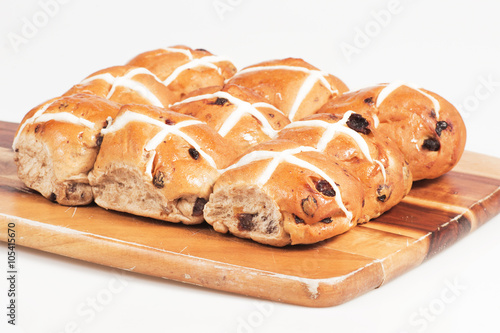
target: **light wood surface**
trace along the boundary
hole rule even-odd
[[[6,241],[7,223],[14,222],[16,226],[16,244],[112,267],[230,292],[305,306],[322,307],[340,304],[378,287],[415,267],[458,241],[500,212],[500,159],[467,152],[454,170],[438,179],[416,182],[409,196],[400,204],[374,221],[358,226],[344,234],[314,245],[274,248],[214,232],[207,224],[196,226],[178,225],[106,210],[93,205],[84,207],[65,207],[53,203],[27,188],[18,179],[9,146],[16,124],[1,123],[0,142],[0,172],[0,240]]]

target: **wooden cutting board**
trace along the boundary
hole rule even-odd
[[[16,244],[99,264],[215,289],[299,305],[318,307],[338,305],[380,286],[415,267],[470,233],[500,212],[500,159],[474,153],[466,152],[458,166],[452,171],[438,179],[415,182],[410,195],[400,204],[377,219],[359,226],[344,234],[314,245],[275,248],[215,232],[206,224],[199,226],[186,226],[105,210],[93,205],[85,207],[65,207],[50,202],[38,194],[27,189],[17,178],[10,147],[17,124],[0,123],[0,155],[0,240],[7,241],[7,223],[15,222]]]

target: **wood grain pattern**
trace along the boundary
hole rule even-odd
[[[0,147],[7,148],[11,148],[12,146],[14,136],[18,126],[19,125],[15,123],[5,122],[0,121]]]
[[[492,157],[466,152],[458,166],[452,171],[439,179],[416,182],[410,195],[400,204],[374,221],[357,226],[349,232],[317,244],[275,248],[215,232],[207,225],[187,226],[163,222],[102,209],[94,205],[83,207],[65,207],[53,203],[25,187],[17,178],[10,148],[0,148],[0,240],[6,241],[7,223],[16,222],[17,244],[103,265],[235,293],[306,306],[320,307],[340,304],[378,287],[415,267],[469,234],[500,212],[500,160]],[[1,123],[0,147],[9,147],[16,124]]]

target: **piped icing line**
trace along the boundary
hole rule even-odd
[[[95,124],[92,122],[86,119],[78,117],[70,113],[66,112],[58,112],[60,113],[43,114],[38,117],[34,122],[35,123],[47,122],[52,120],[65,123],[69,123],[77,125],[86,127],[93,130]]]
[[[153,73],[147,69],[142,67],[138,67],[132,69],[126,73],[122,76],[115,77],[110,73],[103,73],[94,75],[85,79],[80,82],[80,84],[84,84],[98,79],[105,80],[107,83],[112,84],[116,81],[117,78],[126,78],[130,79],[136,75],[141,74],[152,76],[157,82],[162,83],[162,81]]]
[[[166,136],[170,134],[178,136],[182,138],[197,150],[200,154],[214,169],[218,170],[217,165],[212,157],[204,151],[203,151],[198,143],[188,135],[180,130],[182,128],[195,125],[204,124],[204,123],[198,120],[188,120],[180,122],[174,125],[168,125],[156,119],[154,119],[146,115],[137,113],[130,111],[126,111],[115,119],[111,126],[101,131],[104,135],[115,132],[124,128],[128,124],[132,122],[138,122],[150,124],[159,127],[160,131],[151,138],[145,145],[145,151],[154,151],[158,146],[164,140]],[[151,166],[147,167],[147,171],[151,172]]]
[[[287,162],[296,165],[300,167],[309,169],[322,177],[331,185],[334,190],[336,194],[335,196],[335,200],[337,204],[344,213],[349,221],[351,221],[353,216],[352,212],[349,211],[345,206],[342,199],[340,190],[332,178],[327,175],[324,171],[310,163],[298,158],[294,156],[287,156],[285,160]]]
[[[215,56],[206,56],[201,58],[193,59],[187,63],[180,66],[175,69],[163,82],[164,85],[169,86],[182,72],[192,68],[199,67],[206,67],[211,68],[217,70],[220,75],[222,72],[220,68],[213,63],[217,62],[226,61],[226,59],[221,57]]]
[[[125,87],[130,89],[136,92],[150,102],[153,106],[165,107],[154,93],[143,84],[137,81],[133,80],[136,75],[143,74],[152,76],[157,82],[163,84],[161,80],[155,75],[151,72],[145,68],[134,68],[122,76],[116,76],[116,77],[109,73],[103,73],[95,75],[83,80],[80,84],[85,84],[91,82],[95,80],[103,80],[108,83],[112,85],[106,97],[109,100],[115,92],[117,87]]]
[[[296,114],[301,105],[316,83],[320,82],[332,95],[339,92],[337,90],[333,90],[329,82],[325,78],[328,74],[318,70],[311,70],[304,67],[291,66],[281,65],[277,65],[273,66],[259,66],[247,68],[240,71],[234,76],[257,71],[272,70],[281,70],[298,71],[304,73],[308,75],[302,84],[297,94],[293,104],[289,112],[288,117],[292,122]]]
[[[193,57],[192,52],[189,50],[180,48],[167,47],[161,49],[164,50],[168,52],[175,53],[181,53],[188,57],[190,61],[191,59],[192,61]]]
[[[374,125],[373,123],[374,128],[378,128],[380,121],[377,115],[373,114],[371,115],[374,121]]]
[[[254,106],[258,103],[258,107],[273,107],[269,104],[261,102],[253,104],[250,103],[237,98],[226,92],[218,91],[217,93],[200,95],[188,98],[180,102],[175,103],[171,106],[193,102],[206,99],[217,98],[224,98],[237,107],[232,112],[225,120],[217,132],[224,137],[229,133],[245,114],[250,114],[260,121],[262,125],[261,130],[271,138],[277,137],[278,131],[274,129],[265,116]]]
[[[148,161],[146,163],[146,171],[145,173],[152,178],[152,171],[154,160],[156,155],[156,151],[151,151],[150,154]]]
[[[261,66],[249,67],[241,70],[233,76],[237,76],[251,72],[259,71],[272,70],[281,70],[298,71],[309,75],[314,76],[333,94],[339,92],[332,89],[330,84],[326,78],[324,77],[329,75],[328,73],[318,70],[313,70],[303,67],[296,66],[278,65],[272,65],[270,66]]]
[[[225,169],[225,171],[240,167],[257,161],[272,159],[257,179],[256,184],[260,186],[263,186],[267,183],[281,163],[286,162],[314,172],[326,180],[332,187],[336,191],[335,200],[337,204],[349,220],[352,220],[352,213],[347,209],[343,203],[340,189],[332,178],[328,176],[325,172],[316,166],[293,155],[300,153],[307,152],[320,152],[316,148],[305,146],[289,149],[280,152],[272,151],[253,151],[245,155],[237,162]]]
[[[273,110],[282,114],[283,116],[284,114],[284,112],[273,105],[265,102],[256,102],[258,103],[253,103],[252,106],[256,108],[260,107],[264,107],[273,109]]]
[[[406,86],[412,89],[417,91],[429,99],[433,104],[434,110],[436,114],[436,118],[439,119],[440,104],[438,100],[429,94],[423,91],[415,84],[399,82],[390,83],[383,88],[378,95],[376,105],[377,109],[391,93],[397,89],[402,86]]]
[[[96,80],[102,80],[112,85],[114,83],[115,79],[115,77],[110,73],[102,73],[100,74],[94,75],[87,78],[81,81],[80,84],[86,84]]]
[[[372,158],[369,149],[369,147],[365,139],[357,132],[353,130],[346,125],[350,116],[356,112],[352,111],[348,111],[344,114],[342,119],[335,123],[332,123],[321,120],[306,120],[293,122],[287,125],[284,129],[310,127],[320,127],[325,129],[321,137],[317,142],[316,147],[319,151],[323,152],[331,141],[332,141],[337,133],[342,133],[352,138],[356,143],[367,160],[371,163],[376,163],[380,166],[384,181],[385,184],[386,180],[386,172],[385,168],[381,162]]]
[[[86,119],[78,117],[72,114],[67,112],[63,112],[46,114],[45,111],[51,106],[59,100],[54,101],[46,103],[30,118],[25,121],[20,127],[16,136],[14,139],[12,147],[15,151],[17,144],[18,140],[25,127],[32,124],[46,122],[53,120],[58,122],[76,124],[74,125],[84,126],[91,129],[94,128],[94,123]]]
[[[381,170],[383,177],[384,181],[384,185],[387,181],[387,177],[385,168],[381,161],[377,160],[374,159],[373,162],[378,164]]]
[[[23,131],[26,126],[34,123],[35,120],[49,108],[52,104],[56,102],[57,101],[49,101],[40,107],[31,118],[27,119],[20,127],[13,141],[12,149],[15,150],[16,148],[18,139],[20,135]]]
[[[174,125],[167,125],[163,126],[160,132],[158,133],[146,144],[145,149],[147,151],[152,151],[156,149],[166,137],[170,134],[178,136],[185,140],[196,149],[201,150],[200,146],[189,136],[185,133],[179,130],[182,128],[195,125],[203,124],[203,122],[196,120],[188,120],[180,122]],[[201,151],[200,154],[203,155]]]
[[[316,83],[317,82],[317,78],[311,75],[309,75],[304,81],[299,90],[297,94],[293,104],[289,112],[288,118],[292,121],[295,119],[295,116],[298,110],[307,96],[309,94]]]

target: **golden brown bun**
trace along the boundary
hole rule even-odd
[[[194,50],[185,46],[174,46],[174,47],[163,49],[159,49],[142,53],[138,55],[127,63],[129,65],[147,68],[166,84],[175,97],[175,101],[181,100],[188,94],[200,88],[214,86],[223,86],[225,80],[233,76],[236,71],[236,67],[229,61],[220,57],[215,56],[211,53],[205,50],[199,49]]]
[[[79,94],[74,95],[55,98],[34,108],[24,117],[17,132],[13,146],[19,177],[27,186],[41,193],[44,197],[64,205],[82,205],[90,203],[93,198],[88,178],[89,171],[93,168],[102,138],[100,134],[101,129],[107,125],[107,118],[116,116],[120,105],[93,95]],[[49,119],[54,117],[63,117],[58,119]]]
[[[316,114],[303,119],[288,126],[279,133],[278,139],[292,140],[301,145],[318,148],[360,180],[364,187],[363,209],[358,223],[366,222],[377,217],[400,202],[411,189],[412,179],[410,171],[402,153],[394,143],[387,137],[378,133],[372,126],[373,120],[368,117],[364,118],[352,111],[341,116],[330,114]]]
[[[95,198],[95,202],[102,207],[172,222],[182,222],[186,224],[202,223],[203,219],[203,207],[212,191],[212,187],[219,174],[218,170],[226,167],[236,156],[226,141],[210,127],[195,118],[152,106],[136,105],[124,105],[112,125],[105,130],[102,145],[93,170],[89,176]]]
[[[331,99],[348,90],[347,86],[335,76],[321,72],[315,67],[301,59],[293,58],[287,58],[287,59],[267,61],[244,68],[228,81],[229,84],[234,84],[244,86],[252,89],[265,98],[268,102],[284,112],[285,115],[292,121],[300,119],[314,113],[324,104]]]
[[[363,195],[363,187],[359,180],[325,154],[305,147],[305,151],[297,151],[288,155],[289,160],[279,162],[270,174],[265,168],[273,167],[273,157],[259,159],[254,157],[263,153],[265,157],[269,152],[279,159],[279,152],[296,149],[303,150],[300,145],[292,141],[284,140],[274,140],[257,145],[218,178],[204,212],[205,220],[213,226],[216,231],[224,233],[228,231],[239,237],[252,239],[261,243],[277,246],[314,243],[344,232],[355,225],[361,214]]]
[[[67,92],[63,95],[71,95],[79,93],[93,94],[120,104],[139,104],[152,105],[162,107],[166,107],[175,102],[175,96],[155,75],[145,68],[130,66],[116,66],[98,71],[90,75],[80,83],[74,86]]]
[[[466,137],[466,129],[460,114],[450,103],[440,96],[432,92],[422,89],[418,90],[402,84],[394,90],[380,103],[379,95],[388,84],[382,84],[376,86],[346,93],[324,105],[317,113],[323,113],[342,114],[349,110],[378,119],[379,124],[374,126],[378,132],[391,138],[401,150],[409,164],[414,180],[439,177],[453,168],[459,160],[464,150]],[[427,94],[436,100],[439,110],[437,110],[431,98]]]
[[[227,85],[220,91],[213,91],[217,88],[212,87],[201,89],[185,100],[171,106],[170,110],[195,117],[205,122],[217,131],[241,154],[251,147],[259,143],[270,140],[275,137],[279,130],[291,122],[283,113],[271,105],[264,99],[248,88],[232,85]]]

